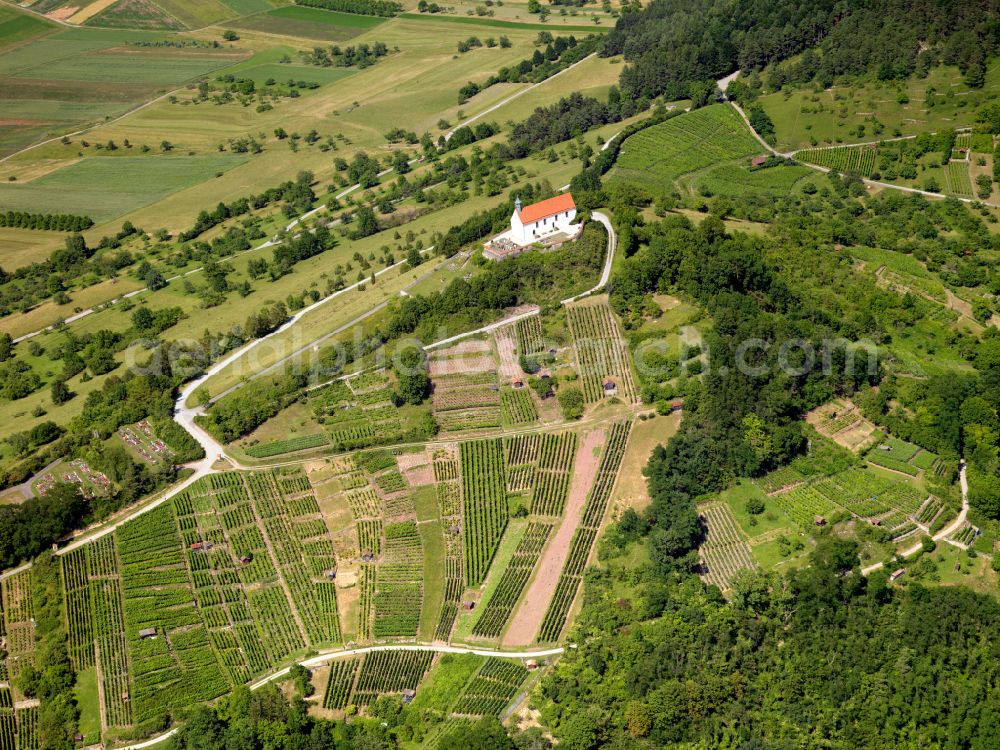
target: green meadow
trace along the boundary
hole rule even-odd
[[[174,192],[211,178],[217,173],[226,171],[245,162],[248,157],[225,155],[187,156],[180,155],[149,157],[91,157],[23,184],[7,183],[0,184],[0,204],[9,210],[47,212],[57,205],[61,212],[89,215],[97,222],[104,222],[150,204]]]

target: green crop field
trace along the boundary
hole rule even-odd
[[[86,25],[105,28],[152,29],[183,29],[184,25],[181,21],[165,12],[161,7],[150,0],[119,0],[112,5],[87,19]]]
[[[21,13],[6,7],[0,7],[0,50],[22,44],[55,29],[53,25],[37,17]]]
[[[246,156],[220,156],[92,157],[24,184],[0,183],[0,203],[11,210],[44,211],[56,202],[64,212],[92,216],[95,221],[105,221],[154,202],[172,193],[212,177],[219,172],[224,172],[245,162]],[[106,186],[98,192],[94,191],[97,185]]]
[[[658,125],[643,130],[627,139],[623,144],[617,162],[610,175],[610,179],[631,181],[655,191],[669,190],[671,185],[682,176],[727,161],[732,161],[759,153],[763,150],[733,108],[725,105],[714,105],[678,116]]]
[[[249,16],[233,23],[233,27],[320,41],[345,41],[385,23],[388,19],[379,17],[350,14],[296,6],[288,6]]]

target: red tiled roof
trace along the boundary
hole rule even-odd
[[[523,207],[519,213],[519,217],[522,223],[527,224],[565,211],[572,210],[576,208],[574,201],[571,194],[567,192],[558,195],[549,199]]]

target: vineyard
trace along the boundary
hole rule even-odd
[[[543,339],[540,316],[536,315],[518,320],[515,324],[515,332],[517,343],[517,352],[519,356],[530,356],[543,352],[545,348]]]
[[[444,530],[445,551],[444,564],[444,593],[441,613],[435,631],[435,640],[447,640],[455,623],[465,585],[461,506],[461,484],[459,480],[459,463],[449,450],[438,450],[433,460],[439,516]]]
[[[468,716],[499,716],[515,698],[520,687],[528,676],[528,669],[517,661],[495,657],[487,657],[484,663],[471,681],[467,684],[451,709],[451,713]]]
[[[553,528],[551,524],[532,522],[528,527],[518,544],[492,595],[482,610],[481,614],[472,631],[473,635],[490,638],[495,638],[500,636],[524,590]]]
[[[730,588],[733,579],[740,570],[751,570],[756,567],[751,554],[750,547],[744,539],[728,505],[720,504],[705,509],[701,515],[707,531],[705,540],[699,550],[703,580],[708,584],[717,586],[724,591]]]
[[[376,638],[395,636],[415,637],[417,632],[422,604],[424,568],[420,536],[414,520],[384,526],[384,547],[381,561],[377,568],[377,580],[373,603],[374,609],[374,634]]]
[[[811,149],[798,152],[794,155],[798,160],[835,170],[839,172],[855,174],[864,177],[869,177],[876,171],[877,149],[873,144],[862,146],[849,146],[830,148]]]
[[[582,383],[584,396],[587,403],[596,403],[612,392],[628,403],[636,403],[636,391],[627,349],[621,337],[612,311],[606,303],[571,306],[567,308],[569,325],[574,341],[575,357]]]
[[[136,518],[116,531],[120,561],[125,634],[129,659],[130,679],[129,702],[134,724],[144,724],[182,707],[213,699],[227,692],[230,687],[211,648],[206,630],[194,602],[177,532],[173,506],[168,503]],[[151,629],[153,638],[144,634]]]
[[[615,423],[611,428],[601,458],[594,484],[587,497],[580,525],[573,536],[569,552],[541,626],[537,641],[548,642],[557,640],[564,627],[571,608],[581,584],[583,572],[594,544],[610,498],[625,451],[631,425],[629,421]]]
[[[433,387],[432,404],[435,419],[443,431],[453,432],[501,426],[504,421],[504,409],[495,369],[486,371],[470,372],[447,372],[432,376]],[[507,414],[514,415],[510,410],[518,407],[508,400]],[[491,359],[488,366],[494,366]],[[445,362],[463,361],[459,359]]]
[[[508,512],[502,441],[498,439],[464,442],[460,444],[461,486],[464,528],[465,567],[466,581],[469,586],[479,585],[485,577],[508,521]]]
[[[886,437],[878,442],[868,453],[865,458],[869,462],[875,465],[912,476],[916,476],[921,472],[932,468],[939,458],[936,454],[922,450],[917,446],[902,440],[891,437]]]
[[[383,370],[358,375],[348,380],[337,380],[310,393],[310,404],[317,421],[326,428],[329,443],[337,450],[352,450],[370,446],[397,442],[403,438],[406,431],[392,402],[393,393],[388,376]],[[325,440],[309,446],[308,441],[319,441],[318,436],[304,436],[296,440],[306,441],[305,445],[292,449],[301,450],[326,444]],[[271,443],[257,447],[268,451]]]
[[[429,651],[390,650],[364,654],[348,703],[359,707],[369,705],[382,695],[416,689],[430,667],[434,654]]]
[[[25,570],[0,581],[0,610],[3,616],[3,633],[6,638],[5,649],[7,653],[6,668],[10,682],[14,684],[27,667],[34,665],[35,626],[31,594],[31,570]]]
[[[532,502],[532,512],[538,515],[555,516],[562,515],[567,497],[577,445],[577,434],[572,431],[558,434],[546,434],[541,436],[536,469],[534,473],[534,488]]]
[[[701,169],[759,153],[761,147],[734,109],[726,105],[714,105],[695,110],[641,131],[625,140],[611,177],[637,182],[659,192],[668,189],[681,176]]]
[[[537,413],[533,399],[529,391],[523,388],[519,389],[503,388],[500,393],[501,403],[501,413],[503,424],[507,426],[513,426],[537,421]]]
[[[244,449],[248,456],[258,458],[265,458],[319,447],[330,444],[326,434],[320,433],[315,434],[298,436],[290,439],[253,445]]]

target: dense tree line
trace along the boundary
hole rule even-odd
[[[333,45],[328,48],[320,47],[314,47],[311,52],[303,52],[299,55],[305,63],[325,67],[351,67],[366,68],[376,63],[378,58],[385,56],[389,53],[388,46],[384,42],[377,41],[372,44],[362,43],[356,46],[349,46],[342,48],[338,45]]]
[[[399,3],[392,0],[296,0],[296,4],[311,7],[347,13],[386,17],[391,17],[399,14],[403,9]]]
[[[801,59],[782,69],[785,80],[806,81],[815,79],[828,87],[836,75],[873,73],[883,79],[901,78],[941,61],[957,64],[970,82],[982,86],[986,61],[1000,42],[996,21],[1000,18],[1000,4],[993,0],[976,3],[939,3],[922,0],[850,0],[845,3],[817,0],[761,3],[754,0],[701,0],[680,4],[667,0],[655,0],[639,12],[623,14],[605,40],[602,55],[623,55],[629,64],[621,74],[621,88],[631,97],[665,95],[678,100],[737,69],[749,72],[806,52]]]
[[[192,227],[180,233],[177,239],[181,242],[186,242],[196,238],[205,232],[230,218],[246,215],[253,209],[260,209],[283,200],[289,208],[289,212],[294,216],[304,213],[310,209],[316,197],[311,188],[312,173],[302,171],[294,181],[287,181],[262,193],[239,199],[229,204],[221,203],[212,211],[203,210],[198,214]]]
[[[94,223],[90,217],[70,214],[44,214],[15,211],[8,211],[0,214],[0,227],[7,227],[37,230],[80,232],[90,228]]]
[[[650,105],[649,99],[641,97],[635,98],[623,97],[616,87],[612,87],[604,103],[576,92],[547,107],[539,107],[525,120],[515,125],[511,133],[509,142],[506,147],[511,158],[519,158],[577,136],[595,127],[612,122],[616,122],[647,110]]]

